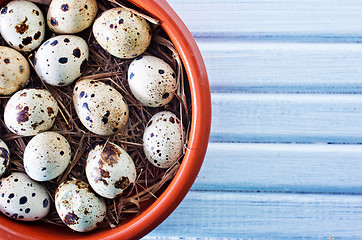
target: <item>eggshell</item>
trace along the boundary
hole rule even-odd
[[[7,216],[16,220],[25,221],[35,221],[40,219],[44,217],[48,214],[50,207],[50,199],[46,190],[43,186],[28,177],[25,173],[14,172],[7,177],[0,180],[0,211]]]
[[[44,17],[40,9],[33,3],[29,1],[12,1],[0,10],[0,31],[2,36],[7,43],[12,47],[20,51],[27,52],[31,51],[37,48],[43,42],[45,33],[45,22]]]
[[[135,182],[136,178],[136,169],[133,161],[126,151],[119,146],[110,142],[97,144],[89,153],[86,164],[86,175],[89,183],[96,193],[106,198],[112,199],[122,194],[125,189]]]
[[[97,41],[101,46],[104,49],[112,55],[121,58],[133,58],[143,53],[148,47],[152,37],[152,33],[148,22],[143,18],[123,8],[113,8],[104,12],[94,21],[93,28],[93,33]]]
[[[5,172],[9,164],[10,160],[10,152],[5,142],[0,139],[0,176],[2,176]]]
[[[16,134],[24,136],[32,136],[49,129],[53,126],[56,117],[58,113],[58,106],[56,101],[49,91],[42,89],[24,89],[15,93],[9,100],[5,108],[4,115],[4,120],[6,125],[9,130]]]
[[[151,118],[146,127],[144,132],[143,139],[143,146],[146,157],[154,166],[161,168],[168,168],[172,166],[181,156],[183,151],[184,137],[184,129],[180,121],[174,113],[167,111],[163,111],[156,114]]]
[[[161,59],[153,56],[141,56],[133,60],[129,67],[128,72],[128,81],[132,94],[145,106],[154,107],[158,107],[163,106],[167,104],[173,99],[176,88],[176,75],[172,67]]]
[[[47,181],[55,178],[62,174],[69,164],[71,159],[71,148],[69,143],[65,137],[58,133],[49,131],[38,134],[30,140],[25,149],[23,159],[24,167],[28,176],[37,181]]]
[[[90,231],[96,228],[98,224],[102,222],[106,214],[106,205],[104,199],[101,198],[95,195],[89,185],[82,181],[78,180],[70,180],[61,184],[58,188],[55,195],[55,204],[58,214],[64,223],[70,228],[75,231],[82,232]]]
[[[43,44],[36,53],[34,61],[35,69],[39,77],[46,83],[55,86],[65,86],[71,84],[76,79],[81,76],[82,72],[86,66],[89,54],[88,44],[81,37],[70,35],[60,35],[50,39]]]
[[[83,125],[90,131],[96,134],[106,136],[119,133],[124,128],[128,121],[129,113],[128,106],[122,95],[114,88],[100,81],[90,80],[81,80],[76,83],[73,93],[73,98],[76,111],[79,118]]]
[[[22,54],[15,50],[4,46],[0,46],[0,95],[8,95],[12,94],[27,85],[29,80],[30,74],[30,68],[28,62]]]
[[[69,34],[78,33],[89,27],[93,22],[97,14],[98,9],[96,0],[52,0],[48,10],[47,17],[47,22],[50,29],[54,32],[60,34]]]

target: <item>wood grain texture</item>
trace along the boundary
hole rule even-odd
[[[358,0],[278,0],[258,1],[236,0],[168,0],[194,36],[202,52],[209,75],[212,93],[213,115],[210,142],[205,161],[197,179],[186,198],[169,218],[143,239],[362,239],[362,186],[362,60],[362,2]]]
[[[362,145],[342,145],[310,144],[261,144],[219,143],[210,143],[208,149],[204,164],[192,188],[193,190],[206,191],[228,191],[295,192],[301,193],[306,192],[329,193],[345,193],[362,194]]]
[[[220,93],[214,93],[212,97],[213,111],[211,134],[210,141],[215,142],[229,141],[252,142],[277,142],[340,143],[361,143],[362,129],[362,95],[356,94],[270,94]]]
[[[334,0],[281,0],[259,1],[235,0],[210,0],[206,1],[202,0],[167,0],[170,4],[177,12],[196,38],[225,38],[223,39],[237,38],[242,40],[265,41],[281,41],[326,42],[357,42],[361,40],[362,5],[359,0],[348,0],[344,1]]]
[[[165,222],[148,235],[146,239],[162,236],[168,239],[199,238],[204,239],[208,238],[227,239],[308,239],[314,240],[319,239],[360,239],[362,196],[344,195],[286,194],[227,192],[206,192],[190,191],[182,203]]]
[[[362,87],[362,44],[347,44],[339,43],[335,44],[315,43],[279,43],[269,42],[261,44],[260,43],[235,41],[226,43],[219,40],[213,40],[203,41],[199,40],[198,45],[203,55],[210,79],[211,91],[235,91],[258,92],[292,92],[296,93],[301,92],[326,93],[352,93],[361,91]]]

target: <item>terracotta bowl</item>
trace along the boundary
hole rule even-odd
[[[111,230],[98,230],[88,233],[78,233],[64,227],[59,227],[39,222],[25,223],[12,220],[0,214],[0,232],[1,239],[50,239],[54,240],[59,239],[128,239],[139,239],[148,233],[160,224],[163,220],[167,218],[183,199],[191,187],[199,171],[203,161],[208,143],[211,121],[211,105],[210,92],[207,74],[203,60],[198,48],[191,34],[181,20],[165,0],[128,0],[145,11],[151,16],[161,21],[161,26],[171,39],[181,56],[188,76],[191,91],[192,109],[192,120],[188,148],[185,155],[178,173],[156,201],[144,206],[140,214]],[[6,0],[0,0],[0,6],[5,5]]]

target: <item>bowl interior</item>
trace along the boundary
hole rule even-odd
[[[76,239],[136,239],[142,237],[153,229],[165,219],[177,206],[188,192],[198,173],[202,164],[207,147],[211,123],[211,104],[209,84],[205,67],[202,57],[194,40],[187,28],[165,0],[128,0],[132,3],[145,11],[151,16],[161,21],[161,26],[173,42],[181,57],[188,77],[191,92],[192,112],[192,117],[189,141],[186,153],[177,174],[168,186],[161,190],[161,194],[156,201],[152,201],[143,203],[141,211],[138,215],[133,218],[122,223],[116,228],[108,230],[98,230],[88,233],[76,233],[67,228],[37,222],[27,223],[14,221],[0,214],[0,228],[3,239],[45,239],[50,237],[53,239],[63,239],[67,238]],[[0,0],[0,6],[4,5],[6,1]]]

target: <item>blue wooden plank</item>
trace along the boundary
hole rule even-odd
[[[356,42],[361,41],[362,36],[361,27],[362,17],[360,13],[362,10],[362,3],[358,0],[348,0],[344,1],[334,0],[281,0],[259,1],[235,0],[209,0],[206,2],[202,0],[186,0],[182,1],[174,0],[167,0],[180,16],[196,38],[219,38],[228,39],[232,38],[245,39],[256,41],[291,41],[314,42],[318,41],[323,42]]]
[[[210,143],[207,152],[205,160],[200,172],[192,188],[193,190],[232,191],[240,191],[295,192],[340,193],[345,193],[362,194],[362,145],[347,145],[305,144],[257,144],[223,143]]]
[[[362,70],[361,66],[362,58],[362,44],[331,44],[309,43],[261,43],[237,41],[227,42],[216,40],[209,40],[207,41],[199,40],[198,44],[203,55],[208,72],[212,91],[228,91],[233,92],[237,91],[256,92],[291,92],[336,93],[353,93],[362,91]]]
[[[308,143],[362,143],[362,99],[362,95],[358,94],[269,94],[237,93],[214,93],[212,96],[213,114],[210,140],[213,142],[234,141],[241,142],[256,142],[281,143],[285,142]]]
[[[313,240],[322,239],[362,239],[362,232],[360,226],[362,222],[362,196],[348,195],[283,194],[228,192],[205,192],[191,191],[177,209],[161,225],[143,239],[151,239],[163,237],[167,239],[201,238],[222,239],[309,239]]]

